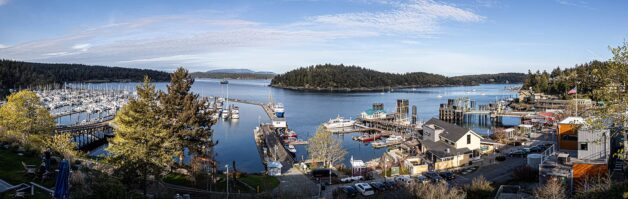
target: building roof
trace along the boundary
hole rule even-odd
[[[561,124],[584,124],[585,122],[585,120],[581,117],[568,117],[558,123]]]
[[[374,115],[376,113],[380,112],[385,114],[387,112],[383,110],[381,110],[369,109],[364,112],[369,115]]]
[[[464,136],[467,132],[471,131],[470,129],[461,127],[454,124],[449,123],[435,118],[432,118],[427,122],[423,125],[434,125],[444,129],[444,132],[440,134],[443,138],[444,137],[449,140],[453,141],[457,141]],[[480,136],[475,133],[477,136]]]
[[[427,148],[428,151],[437,156],[440,158],[448,157],[453,156],[460,154],[464,154],[471,151],[470,149],[465,147],[466,148],[457,149],[453,146],[445,143],[441,141],[435,142],[434,142],[430,140],[424,140],[420,142],[422,143],[423,147]],[[449,149],[449,153],[447,153],[447,149]]]

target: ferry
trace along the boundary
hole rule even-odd
[[[229,83],[228,80],[224,79],[225,80],[220,81],[220,84],[228,84]]]
[[[282,103],[277,103],[279,104],[274,105],[273,110],[275,114],[275,116],[279,118],[283,118],[284,116],[285,111],[284,107]]]
[[[350,119],[346,119],[342,117],[338,116],[337,118],[333,119],[331,119],[323,125],[328,129],[332,129],[349,127],[353,127],[355,123],[355,121]]]
[[[379,134],[376,134],[372,135],[364,135],[353,137],[354,140],[357,140],[363,142],[371,142],[381,138],[381,135]]]

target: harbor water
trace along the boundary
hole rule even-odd
[[[197,79],[192,87],[192,91],[203,96],[221,96],[226,97],[228,88],[228,97],[265,103],[271,101],[283,103],[286,110],[285,117],[290,128],[297,132],[300,139],[306,140],[314,134],[319,125],[338,116],[355,118],[363,111],[371,108],[373,103],[383,103],[386,111],[390,113],[394,112],[396,99],[408,99],[411,106],[416,104],[418,111],[418,121],[426,121],[433,117],[438,117],[439,104],[444,103],[451,98],[468,97],[480,104],[487,104],[503,98],[516,97],[516,92],[505,89],[506,87],[519,86],[510,84],[492,84],[473,86],[404,89],[382,92],[350,93],[311,92],[294,91],[269,87],[270,80],[229,80],[229,84],[220,84],[220,80],[212,79]],[[240,120],[221,120],[213,127],[214,139],[218,144],[215,148],[216,158],[221,165],[230,164],[235,161],[240,171],[251,172],[262,172],[264,168],[257,151],[253,136],[253,129],[261,122],[270,122],[261,107],[254,105],[235,103],[240,109]],[[348,153],[345,157],[345,166],[351,158],[367,161],[379,157],[387,148],[373,149],[370,145],[351,140],[358,133],[351,133],[336,136]],[[300,160],[307,157],[306,145],[298,145],[296,159]],[[472,124],[468,127],[481,134],[486,135],[490,133],[489,128]],[[138,83],[107,83],[109,87],[119,87],[134,88]],[[96,149],[90,154],[104,154],[105,146]],[[167,83],[155,83],[158,89],[165,89]]]

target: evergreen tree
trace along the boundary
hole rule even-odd
[[[183,163],[184,152],[186,148],[193,154],[204,154],[203,149],[208,150],[213,146],[212,137],[212,132],[210,128],[213,124],[211,118],[211,113],[205,113],[207,101],[203,99],[199,99],[199,95],[190,92],[194,79],[190,77],[187,70],[183,68],[178,68],[175,72],[171,74],[171,81],[167,87],[167,93],[160,92],[160,103],[163,108],[162,119],[162,125],[176,140],[175,144],[177,148],[177,154],[179,158],[179,165]]]
[[[160,117],[162,111],[158,103],[158,93],[156,92],[154,84],[150,84],[150,79],[146,76],[143,84],[137,87],[138,98],[130,100],[117,114],[114,120],[114,124],[116,129],[116,136],[111,141],[107,149],[111,154],[110,160],[117,168],[124,178],[126,182],[132,184],[139,183],[146,196],[147,188],[148,176],[152,175],[159,179],[162,175],[162,171],[172,164],[174,155],[173,152],[173,145],[175,141],[166,129],[160,127],[161,122]]]

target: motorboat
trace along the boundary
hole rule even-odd
[[[386,139],[385,142],[388,144],[393,143],[397,143],[403,141],[403,137],[402,136],[392,135]]]
[[[239,113],[239,107],[235,106],[232,105],[231,110],[231,119],[238,119],[240,118]]]
[[[225,109],[224,109],[223,108],[221,116],[224,120],[225,119],[229,118],[229,110]]]
[[[333,129],[349,127],[353,127],[355,123],[355,121],[350,119],[348,119],[338,116],[337,118],[333,119],[331,119],[323,125],[328,129]]]
[[[296,153],[297,151],[295,147],[293,146],[295,145],[288,145],[288,151],[292,153]]]
[[[275,116],[279,118],[283,118],[284,116],[285,111],[284,107],[282,103],[279,103],[274,105],[273,110],[275,114]]]
[[[381,135],[379,134],[366,134],[368,135],[363,135],[354,137],[354,139],[363,142],[371,142],[381,138]]]
[[[298,135],[295,131],[291,130],[289,130],[283,134],[283,136],[284,138],[293,137],[295,138],[299,136]]]
[[[227,84],[230,82],[228,80],[224,79],[220,81],[220,84]]]

